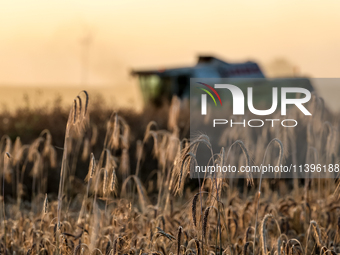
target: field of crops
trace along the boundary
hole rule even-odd
[[[67,117],[62,115],[58,109],[48,115],[43,112],[38,116],[26,111],[18,112],[15,118],[8,115],[0,115],[3,134],[0,145],[1,192],[0,235],[0,254],[137,254],[177,255],[250,254],[340,254],[340,205],[336,179],[332,178],[256,179],[249,176],[245,179],[215,178],[189,179],[189,171],[198,146],[210,146],[209,137],[202,135],[189,139],[188,113],[178,99],[174,99],[167,109],[147,110],[140,114],[113,112],[96,107],[88,96],[84,90],[74,100]],[[323,100],[314,95],[310,106],[313,111],[313,119],[307,123],[297,112],[294,117],[301,123],[300,128],[285,130],[265,128],[258,132],[247,129],[233,131],[221,137],[225,144],[219,154],[213,155],[213,163],[253,164],[258,165],[262,162],[303,164],[307,163],[334,164],[338,162],[339,142],[339,132],[338,117],[327,112]],[[229,158],[230,162],[223,162],[224,158]]]

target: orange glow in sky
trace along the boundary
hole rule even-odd
[[[0,84],[77,84],[81,81],[84,47],[81,42],[86,36],[91,38],[88,50],[88,72],[87,83],[92,84],[122,84],[130,81],[129,72],[130,68],[140,68],[191,65],[195,63],[195,57],[200,53],[217,55],[228,61],[254,60],[265,64],[278,57],[283,57],[294,63],[303,74],[315,77],[340,77],[340,1],[292,0],[278,1],[274,0],[206,1],[158,1],[152,0],[146,1],[130,0],[118,1],[108,0],[104,1],[84,0],[32,0],[28,1],[0,0]]]

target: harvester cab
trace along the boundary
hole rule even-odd
[[[189,98],[190,78],[265,78],[257,63],[253,62],[235,63],[228,63],[212,56],[199,56],[197,64],[192,67],[175,68],[159,70],[133,70],[132,75],[138,77],[143,97],[145,103],[151,103],[159,106],[164,100],[170,100],[174,94],[181,98]]]

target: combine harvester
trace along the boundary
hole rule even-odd
[[[264,106],[270,106],[272,95],[272,87],[278,87],[278,91],[282,87],[299,87],[308,89],[310,91],[314,90],[308,78],[291,78],[267,79],[256,62],[249,61],[241,63],[229,63],[212,56],[199,56],[197,64],[192,67],[175,68],[158,70],[144,70],[132,71],[132,76],[138,76],[141,90],[145,105],[152,104],[159,107],[162,103],[167,102],[175,95],[181,98],[189,98],[190,94],[190,78],[215,78],[216,80],[224,78],[230,79],[230,83],[237,85],[245,94],[247,89],[250,85],[254,87],[254,103],[260,103]],[[295,97],[298,95],[289,95]],[[227,94],[225,97],[229,97]]]

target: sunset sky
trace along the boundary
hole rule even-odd
[[[89,34],[92,40],[89,49],[89,72],[87,80],[89,84],[121,84],[130,82],[129,71],[132,68],[162,67],[195,64],[195,58],[199,53],[216,55],[230,61],[254,60],[265,66],[276,58],[283,57],[298,67],[301,74],[317,77],[340,77],[340,1],[300,0],[287,0],[283,1],[269,0],[256,1],[252,0],[228,1],[161,1],[151,0],[147,1],[127,0],[121,1],[67,0],[32,0],[28,1],[0,0],[0,84],[15,85],[58,85],[62,84],[79,85],[81,78],[81,66],[84,47],[81,42]]]

